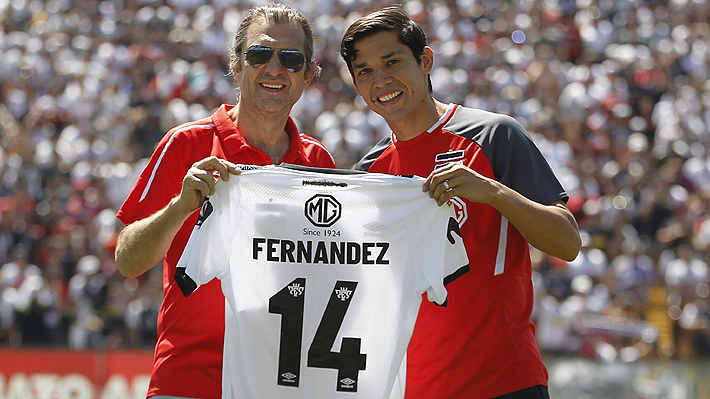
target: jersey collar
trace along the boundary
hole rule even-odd
[[[456,107],[456,104],[450,103],[447,108],[447,109],[440,119],[433,125],[428,129],[427,128],[427,133],[431,133],[444,124],[450,118],[454,111]]]
[[[244,150],[259,151],[249,144],[235,125],[228,113],[235,105],[222,104],[215,112],[211,118],[216,127],[217,133],[223,143],[227,155],[233,155]],[[305,159],[303,146],[299,136],[298,128],[290,116],[286,124],[285,129],[289,137],[289,147],[282,161],[292,163],[296,160]]]
[[[447,109],[437,122],[434,123],[430,128],[426,130],[426,133],[431,133],[435,131],[446,123],[451,117],[455,111],[458,105],[453,103],[450,103],[447,108]],[[397,143],[398,141],[393,131],[391,134],[393,142]]]
[[[282,162],[290,163],[294,163],[295,160],[305,160],[305,151],[300,136],[297,125],[289,115],[286,125],[285,129],[288,135],[289,135],[290,145],[289,149],[282,159]]]
[[[230,116],[226,113],[233,108],[233,105],[222,104],[213,115],[212,118],[213,122],[216,126],[217,134],[221,139],[227,155],[231,155],[248,148],[248,144],[236,127]]]

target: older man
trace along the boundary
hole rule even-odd
[[[184,298],[174,279],[175,265],[183,250],[205,197],[213,193],[217,175],[227,181],[230,175],[241,173],[235,163],[264,165],[281,162],[320,167],[335,167],[334,160],[322,144],[313,138],[299,132],[289,115],[292,108],[316,73],[318,66],[312,60],[314,35],[310,24],[300,12],[281,4],[269,4],[250,9],[238,28],[232,50],[230,66],[240,90],[236,106],[222,104],[210,117],[178,126],[169,131],[159,143],[145,169],[117,215],[126,225],[119,235],[116,251],[116,265],[125,276],[139,276],[163,260],[163,278],[164,296],[158,319],[158,335],[148,397],[218,399],[222,397],[221,374],[225,312],[224,299],[218,281],[212,281],[189,298]]]

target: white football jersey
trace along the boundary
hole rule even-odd
[[[223,373],[223,397],[238,399],[277,399],[388,398],[409,342],[424,291],[431,301],[445,305],[447,283],[468,270],[468,261],[458,225],[449,206],[440,207],[421,189],[424,179],[378,174],[339,174],[324,170],[295,170],[277,166],[269,166],[243,170],[242,174],[218,183],[214,195],[207,200],[177,267],[175,278],[186,296],[215,277],[219,278],[227,303],[226,310]]]

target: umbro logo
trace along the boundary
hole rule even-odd
[[[449,200],[454,208],[456,220],[460,228],[464,224],[468,217],[467,207],[465,201],[458,197],[454,197]]]
[[[341,387],[341,388],[350,389],[354,389],[356,381],[350,378],[345,378],[341,380],[340,379]]]
[[[295,383],[295,379],[298,377],[294,374],[289,372],[287,372],[280,375],[283,377],[283,382],[294,383]]]
[[[465,158],[465,150],[459,150],[453,151],[441,153],[435,155],[435,165],[434,169],[437,169],[447,165],[450,163],[460,161]],[[458,224],[461,228],[468,218],[468,213],[466,204],[460,197],[452,197],[449,201],[455,210],[456,220]]]

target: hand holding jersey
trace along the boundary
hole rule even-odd
[[[231,174],[238,175],[241,171],[238,166],[231,162],[214,156],[210,156],[193,164],[184,177],[180,194],[177,200],[178,205],[185,210],[185,213],[190,214],[201,207],[206,197],[214,193],[217,178],[227,182]]]
[[[456,207],[472,270],[448,290],[452,305],[442,310],[423,302],[407,353],[405,398],[410,399],[487,399],[509,394],[517,398],[547,398],[547,373],[535,341],[535,327],[530,318],[533,302],[530,244],[554,256],[569,260],[575,257],[581,245],[576,222],[564,203],[568,197],[552,170],[523,127],[510,116],[440,102],[433,97],[430,75],[434,64],[433,50],[426,45],[426,35],[419,25],[409,18],[402,6],[390,6],[369,14],[353,22],[346,31],[341,43],[341,55],[347,65],[358,93],[372,110],[384,118],[392,131],[357,163],[356,170],[428,177],[422,188],[441,205],[449,201]]]
[[[253,7],[238,14],[243,18],[236,30],[230,52],[230,69],[239,87],[236,105],[222,104],[210,116],[181,124],[168,131],[158,143],[141,175],[116,216],[127,225],[119,234],[115,251],[116,267],[127,277],[138,276],[162,263],[163,299],[158,317],[158,334],[148,396],[173,396],[212,399],[221,398],[222,347],[224,332],[224,300],[218,284],[208,284],[188,300],[182,294],[173,277],[177,261],[183,250],[204,198],[214,192],[216,174],[225,182],[234,174],[240,174],[234,163],[264,165],[283,162],[294,164],[335,168],[334,159],[317,139],[300,132],[290,116],[291,110],[319,68],[313,58],[314,36],[310,23],[300,12],[284,4],[273,3]],[[266,57],[267,49],[279,49],[278,56]]]
[[[457,196],[473,202],[491,205],[508,219],[531,245],[548,254],[569,261],[574,260],[580,248],[571,238],[579,235],[574,218],[564,204],[564,200],[558,200],[546,205],[527,199],[516,191],[496,180],[484,176],[460,162],[453,162],[432,171],[421,189],[429,192],[430,197],[434,198],[440,206]]]
[[[178,264],[175,279],[186,296],[215,277],[219,277],[228,306],[225,335],[224,398],[293,398],[326,399],[346,391],[350,398],[387,399],[399,370],[424,292],[429,300],[445,306],[447,295],[445,285],[468,270],[468,259],[452,208],[435,206],[420,190],[423,179],[374,174],[343,175],[272,167],[246,168],[238,178],[218,184],[215,194],[206,202]]]
[[[422,187],[422,191],[428,192],[430,197],[436,200],[438,206],[442,206],[455,196],[463,197],[473,202],[486,203],[490,202],[490,197],[496,194],[490,193],[495,189],[495,181],[484,176],[474,170],[468,168],[460,162],[453,162],[432,171],[425,181]]]

